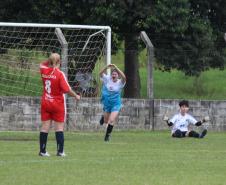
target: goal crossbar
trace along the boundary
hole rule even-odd
[[[106,53],[107,59],[106,57],[107,64],[110,64],[111,62],[111,27],[109,26],[105,26],[87,25],[79,25],[61,24],[49,24],[31,23],[18,23],[0,22],[0,26],[17,27],[34,27],[51,28],[66,28],[83,29],[102,29],[107,30],[107,55]]]
[[[32,81],[32,74],[36,74],[38,66],[37,63],[42,59],[48,56],[49,53],[54,52],[59,52],[61,55],[61,59],[62,63],[61,68],[68,77],[69,83],[76,89],[78,86],[78,81],[80,85],[79,87],[83,92],[88,86],[99,86],[99,69],[105,65],[111,63],[111,28],[108,26],[84,25],[51,24],[28,23],[18,23],[0,22],[0,53],[1,57],[0,64],[0,76],[3,80],[0,80],[0,86],[2,89],[0,95],[10,95],[14,96],[19,95],[29,95],[30,91],[26,89],[32,89],[31,95],[39,95],[35,92],[41,92],[38,90],[34,90],[34,81]],[[14,85],[16,82],[24,84],[24,87],[16,85]],[[93,96],[100,92],[98,88],[98,93],[93,90]],[[15,88],[19,88],[19,90],[14,91]]]
[[[79,25],[63,24],[50,24],[34,23],[14,23],[4,22],[0,22],[0,26],[7,26],[11,27],[9,26],[16,27],[14,26],[19,27],[35,27],[52,28],[67,28],[84,29],[103,29],[111,31],[111,28],[108,26],[104,26],[88,25]]]

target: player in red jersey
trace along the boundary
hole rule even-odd
[[[60,69],[60,55],[56,53],[52,53],[47,61],[42,62],[40,65],[40,71],[43,83],[43,93],[41,101],[41,118],[42,124],[39,141],[40,141],[40,149],[39,156],[50,156],[46,149],[47,139],[49,130],[52,123],[54,121],[55,129],[55,133],[57,145],[57,156],[65,156],[64,149],[64,124],[66,116],[66,104],[64,94],[67,93],[72,96],[77,100],[80,100],[80,96],[73,91],[68,83],[66,78],[64,74]]]

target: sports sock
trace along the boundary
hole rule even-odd
[[[199,138],[200,136],[200,134],[194,131],[190,131],[188,136],[191,137]]]
[[[59,131],[55,132],[55,133],[57,145],[57,152],[62,153],[63,153],[64,149],[64,133],[62,131]]]
[[[104,116],[102,114],[100,121],[99,120],[100,125],[103,125],[104,123]]]
[[[106,137],[109,137],[113,129],[113,125],[109,124],[108,125],[106,132]]]
[[[40,144],[40,152],[42,153],[46,153],[46,147],[48,135],[48,133],[42,132],[40,132],[39,142]]]
[[[200,135],[199,139],[200,138],[204,138],[207,133],[207,129],[204,129]]]

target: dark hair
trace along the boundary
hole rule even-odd
[[[113,72],[117,72],[115,73],[119,74],[117,70],[116,69],[112,69],[111,71],[111,75]]]
[[[183,106],[189,107],[189,102],[187,100],[183,100],[179,102],[179,105],[180,107]]]

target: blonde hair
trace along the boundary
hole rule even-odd
[[[51,55],[50,55],[48,60],[50,65],[54,66],[58,64],[60,61],[60,55],[57,53],[51,53]]]

